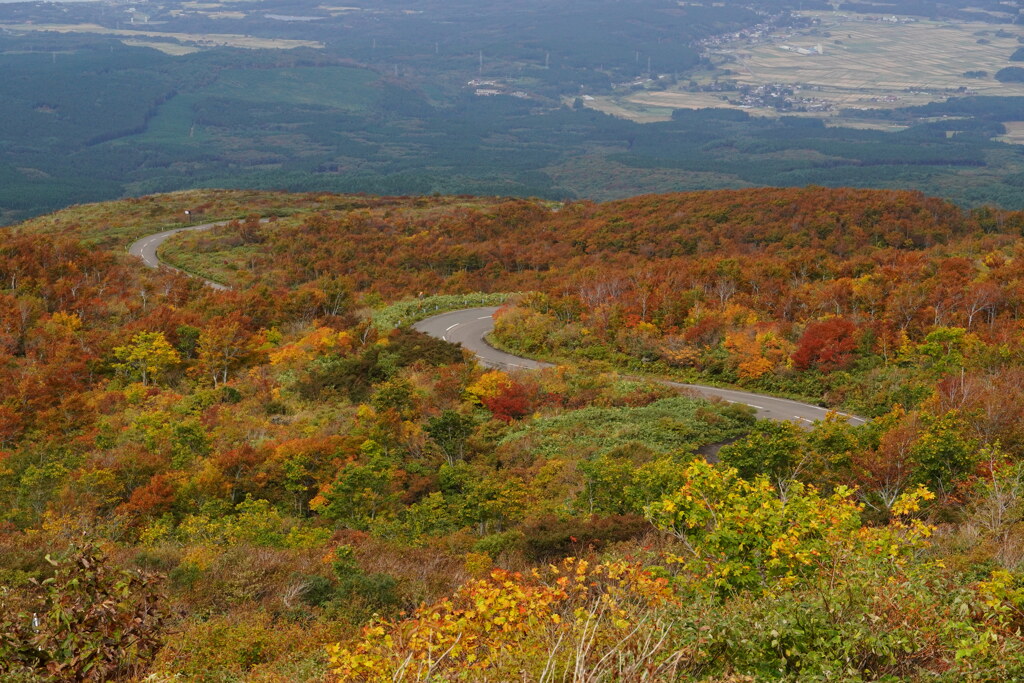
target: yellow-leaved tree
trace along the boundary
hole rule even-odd
[[[133,380],[141,381],[145,385],[157,380],[169,369],[181,361],[178,351],[167,340],[162,332],[140,332],[133,337],[129,344],[117,347],[112,351],[118,362],[113,365],[116,370]]]

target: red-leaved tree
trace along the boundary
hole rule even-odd
[[[856,325],[844,318],[831,318],[827,320],[810,323],[805,330],[792,357],[795,367],[800,370],[816,368],[824,372],[845,368],[853,361],[856,344]]]

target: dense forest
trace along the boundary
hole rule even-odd
[[[0,173],[0,224],[5,225],[73,204],[182,189],[219,187],[382,194],[459,194],[605,200],[645,193],[770,185],[912,188],[971,207],[989,204],[1020,210],[1024,158],[1019,145],[1005,143],[1006,123],[1020,119],[1018,97],[954,97],[922,108],[845,110],[860,122],[882,119],[907,128],[901,132],[826,126],[816,119],[751,117],[741,110],[677,110],[670,121],[642,124],[589,110],[583,98],[648,89],[663,91],[709,74],[700,41],[766,25],[782,30],[808,21],[789,10],[830,9],[830,4],[805,0],[680,4],[663,0],[543,2],[488,5],[460,2],[377,2],[374,11],[329,7],[301,0],[268,3],[233,2],[218,9],[215,4],[150,3],[144,10],[101,3],[0,3]],[[1006,20],[998,3],[923,2],[905,8],[905,13],[984,20],[996,27]],[[99,34],[34,30],[46,26],[82,26]],[[225,35],[255,43],[251,50],[219,44]],[[846,11],[884,12],[886,6],[852,4]],[[1014,78],[1010,61],[999,78]]]
[[[552,680],[1010,680],[1024,676],[1024,588],[1021,273],[1023,214],[992,209],[969,210],[917,192],[811,188],[653,195],[606,203],[437,196],[407,198],[199,190],[75,207],[12,227],[0,236],[0,675],[10,681]],[[412,330],[408,323],[440,309],[506,300],[496,317],[495,344],[560,362],[536,373],[489,370],[458,347]],[[854,427],[837,414],[811,428],[756,420],[748,406],[702,400],[657,381],[666,376],[812,398],[874,419]],[[186,209],[197,220],[235,219],[212,231],[179,236],[164,246],[164,259],[233,286],[221,292],[171,270],[148,270],[124,253],[130,240],[181,224]]]

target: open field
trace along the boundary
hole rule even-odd
[[[15,32],[30,32],[83,33],[107,35],[130,39],[143,37],[173,39],[184,45],[192,45],[202,47],[231,47],[251,49],[290,49],[302,47],[323,48],[323,44],[316,41],[277,39],[233,34],[208,34],[174,33],[142,30],[112,29],[96,24],[0,24],[0,29]]]
[[[1014,144],[1024,144],[1024,121],[1016,121],[1012,122],[1005,122],[1004,125],[1007,131],[1005,135],[998,137],[1001,141]]]
[[[794,85],[794,97],[828,102],[829,110],[806,114],[820,118],[837,119],[841,109],[872,109],[917,106],[963,94],[1007,96],[1024,95],[1024,83],[1000,83],[992,77],[999,70],[1012,64],[1007,59],[1020,45],[1017,39],[1024,36],[1024,26],[979,23],[921,21],[881,21],[878,17],[854,16],[819,12],[803,14],[819,21],[813,28],[774,35],[758,45],[728,44],[715,47],[711,57],[722,69],[717,78],[749,86],[784,84]],[[642,92],[588,103],[595,108],[639,121],[649,118],[651,108],[686,109],[709,107],[743,108],[756,115],[778,116],[774,107],[760,106],[757,102],[740,104],[737,92],[694,92],[671,90],[659,92]],[[967,71],[987,72],[984,78],[965,78]],[[815,54],[819,44],[823,54]]]
[[[776,118],[782,115],[821,118],[823,113],[793,112],[780,112],[774,108],[742,106],[728,102],[730,96],[735,97],[735,93],[697,93],[664,91],[639,93],[626,97],[596,97],[586,105],[612,115],[642,123],[670,120],[672,111],[676,109],[692,109],[715,108],[742,109],[755,116]],[[828,124],[861,129],[891,132],[902,130],[907,126],[884,121],[860,120],[832,116],[828,118]],[[920,104],[931,101],[923,98]]]
[[[172,56],[181,56],[200,51],[200,48],[179,43],[172,43],[153,40],[151,41],[126,39],[121,41],[125,45],[133,47],[146,47],[151,48]]]
[[[341,67],[319,67],[315,68],[289,68],[262,70],[233,69],[222,72],[214,83],[198,91],[198,95],[241,101],[263,103],[282,103],[331,107],[353,111],[366,111],[372,106],[379,93],[371,86],[379,79],[374,72],[364,69]]]
[[[994,27],[989,24],[959,24],[926,21],[898,24],[819,12],[806,13],[820,20],[820,27],[786,37],[781,35],[774,43],[733,51],[737,61],[737,82],[752,84],[783,82],[823,87],[831,93],[847,93],[839,102],[847,106],[880,106],[870,99],[884,93],[900,93],[902,97],[921,97],[916,92],[964,88],[988,95],[1024,95],[1024,84],[1001,84],[991,76],[1000,69],[1010,66],[1009,57],[1020,45],[1016,39],[1024,34],[1024,28],[1017,26]],[[820,44],[824,54],[801,54],[783,47],[811,49]],[[968,79],[963,74],[970,71],[987,71],[988,78]]]
[[[621,102],[621,98],[605,96],[599,96],[585,102],[585,105],[590,107],[621,118],[626,118],[641,123],[646,123],[670,120],[672,111],[675,107],[655,103],[643,102],[636,100]],[[722,106],[712,104],[703,106]]]
[[[995,27],[991,24],[920,21],[893,23],[822,13],[806,13],[821,21],[820,26],[749,49],[738,48],[733,53],[737,59],[736,80],[743,83],[797,82],[848,94],[842,102],[845,106],[879,106],[870,99],[877,93],[897,93],[908,89],[915,91],[967,88],[986,95],[1018,95],[1024,93],[1024,84],[1002,84],[992,78],[994,72],[1009,65],[1008,58],[1019,46],[1017,36],[1024,36],[1024,27],[1010,25]],[[820,44],[825,54],[803,55],[782,47],[811,49]],[[988,78],[972,79],[962,76],[966,71],[987,71]]]

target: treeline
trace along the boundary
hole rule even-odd
[[[1018,67],[1007,67],[1002,69],[1001,69],[994,74],[995,79],[1001,82],[1007,82],[1011,83],[1016,82],[1024,82],[1024,68]]]
[[[1001,122],[1012,121],[1019,117],[1020,107],[1024,105],[1024,97],[971,96],[960,98],[950,98],[943,102],[935,102],[923,105],[893,109],[857,110],[857,116],[863,118],[907,120],[940,116],[969,116],[977,119]]]

